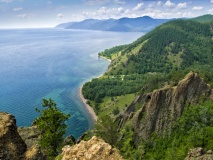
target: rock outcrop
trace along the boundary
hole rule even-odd
[[[177,86],[173,87],[167,86],[161,89],[156,90],[151,93],[144,95],[139,96],[135,102],[128,107],[123,115],[118,120],[121,128],[129,119],[133,119],[134,139],[135,142],[147,140],[152,134],[152,133],[156,133],[158,135],[162,135],[170,133],[172,126],[177,118],[181,116],[185,106],[190,106],[191,104],[195,104],[201,101],[205,101],[207,97],[211,96],[211,89],[210,85],[206,84],[203,79],[199,77],[198,73],[189,72],[184,79],[179,82]],[[135,111],[136,106],[140,106],[141,106],[139,110]]]
[[[27,149],[27,147],[23,140],[21,138],[17,131],[16,120],[14,116],[10,114],[1,112],[0,115],[0,159],[5,160],[18,160],[22,158],[22,156]]]
[[[200,147],[197,148],[193,149],[192,148],[185,159],[186,160],[213,160],[213,155],[212,150],[208,150],[205,154],[202,148]]]
[[[0,160],[45,160],[46,158],[38,145],[34,144],[34,142],[38,142],[38,137],[40,134],[38,130],[35,126],[27,128],[28,127],[24,127],[17,129],[15,117],[12,115],[4,112],[0,112]],[[22,140],[24,139],[28,144],[28,145]],[[19,133],[21,133],[21,137],[20,135]],[[36,139],[36,141],[33,140]]]
[[[25,142],[27,146],[27,148],[31,148],[33,145],[37,145],[39,142],[41,134],[38,128],[36,127],[38,126],[32,126],[28,127],[20,127],[18,128],[18,132],[21,137]]]
[[[177,86],[173,87],[168,87],[153,91],[150,95],[148,95],[147,101],[142,108],[138,111],[134,117],[134,121],[133,124],[136,136],[141,137],[145,140],[150,137],[150,136],[154,131],[157,135],[161,135],[168,134],[171,130],[172,126],[178,117],[180,117],[183,111],[185,106],[190,106],[191,104],[195,104],[200,101],[204,101],[208,97],[209,97],[211,93],[211,89],[210,85],[206,84],[203,79],[199,77],[197,73],[189,72],[184,79],[179,82]]]
[[[62,160],[122,160],[122,157],[118,154],[117,150],[110,145],[106,143],[101,139],[98,138],[94,136],[88,141],[81,141],[80,143],[73,146],[66,146],[62,149],[63,153],[62,152],[63,157]]]

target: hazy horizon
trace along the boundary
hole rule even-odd
[[[196,0],[190,1],[192,0],[134,0],[130,1],[124,0],[74,0],[70,1],[64,0],[56,1],[58,0],[0,0],[0,16],[1,22],[0,27],[1,29],[14,28],[52,28],[61,23],[72,22],[78,22],[87,19],[110,19],[108,18],[118,19],[124,17],[134,18],[138,17],[147,16],[158,19],[183,18],[190,18],[199,16],[207,14],[213,14],[213,0],[208,0],[202,1]]]

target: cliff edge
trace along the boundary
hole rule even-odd
[[[133,126],[134,132],[134,140],[137,145],[137,141],[145,141],[151,137],[152,133],[156,133],[156,135],[161,136],[166,134],[170,134],[172,127],[174,123],[182,114],[184,107],[190,106],[191,104],[195,104],[199,102],[205,101],[211,94],[211,89],[210,85],[206,84],[202,78],[196,73],[190,72],[185,77],[185,78],[179,81],[178,85],[173,87],[169,86],[156,90],[151,93],[139,96],[126,110],[123,115],[118,118],[121,127],[130,119],[132,119]],[[140,106],[140,107],[137,111],[135,106]]]
[[[16,120],[14,116],[10,114],[2,112],[0,114],[0,159],[7,160],[12,160],[10,159],[17,160],[21,159],[21,157],[27,149],[27,147],[26,145],[18,133],[16,124]]]
[[[88,141],[81,141],[80,143],[73,146],[66,146],[62,149],[63,153],[62,152],[63,157],[62,160],[77,160],[75,159],[82,160],[102,160],[100,159],[109,160],[122,160],[122,158],[119,154],[117,150],[110,145],[105,142],[101,139],[98,138],[94,136]]]

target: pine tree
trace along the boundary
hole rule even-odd
[[[49,100],[43,99],[42,105],[43,109],[41,110],[40,111],[37,107],[36,110],[36,111],[40,113],[39,117],[35,119],[35,123],[38,127],[38,128],[41,132],[41,137],[40,144],[46,155],[51,159],[55,156],[58,155],[58,151],[61,149],[60,146],[63,140],[63,136],[66,132],[67,126],[65,123],[65,122],[70,116],[69,114],[65,114],[58,109],[55,102],[50,98]]]

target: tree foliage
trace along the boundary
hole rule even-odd
[[[211,100],[197,105],[191,105],[190,107],[186,107],[181,117],[178,119],[173,128],[171,135],[166,136],[162,137],[153,136],[151,140],[146,144],[146,152],[145,159],[152,159],[150,158],[159,159],[183,159],[185,158],[189,149],[197,147],[201,147],[205,150],[211,149],[213,146],[213,104]]]
[[[101,138],[106,142],[113,146],[116,146],[119,136],[118,131],[118,127],[117,123],[113,121],[113,119],[109,116],[108,115],[106,116],[100,117],[97,121],[95,125],[95,134],[99,137]]]
[[[63,140],[63,136],[66,132],[67,124],[66,126],[65,122],[70,116],[69,114],[65,114],[58,109],[55,102],[51,99],[45,100],[47,99],[43,99],[42,105],[43,109],[39,110],[41,109],[36,108],[36,111],[40,113],[39,117],[35,119],[35,123],[38,127],[38,128],[41,132],[41,137],[40,144],[43,149],[50,159],[55,156],[58,155],[58,151],[60,151],[61,144]]]
[[[213,29],[213,22],[204,23],[200,23],[188,20],[174,20],[158,27],[140,38],[136,41],[128,45],[112,48],[101,53],[102,56],[111,57],[116,57],[112,62],[104,77],[92,80],[84,85],[83,92],[85,98],[89,99],[92,105],[97,107],[108,97],[113,97],[133,93],[142,95],[160,87],[169,85],[172,86],[177,85],[180,80],[190,71],[198,72],[205,81],[213,87]],[[122,135],[121,142],[118,146],[125,158],[132,159],[184,159],[189,149],[198,146],[207,149],[212,149],[213,140],[212,105],[212,101],[203,104],[195,105],[185,109],[182,115],[173,128],[171,135],[160,137],[154,134],[148,143],[134,145],[134,131],[132,131],[131,126],[116,132]],[[112,107],[112,112],[116,113],[116,101]],[[105,129],[99,125],[100,131]],[[109,106],[103,104],[104,108]],[[119,52],[121,54],[114,56]],[[137,145],[141,147],[136,148]]]

